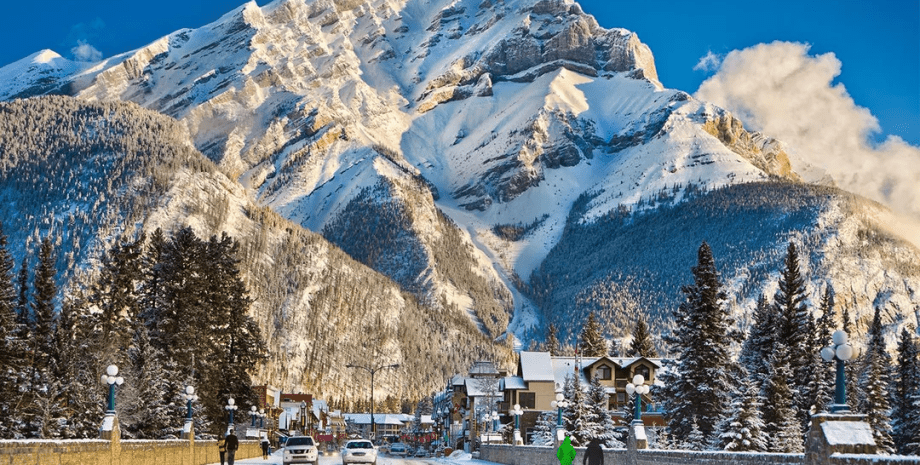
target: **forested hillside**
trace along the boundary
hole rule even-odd
[[[838,295],[837,303],[848,308],[861,331],[867,328],[873,306],[882,306],[889,322],[898,323],[913,309],[897,296],[910,296],[910,283],[920,281],[920,255],[914,247],[886,232],[871,212],[879,206],[839,189],[781,181],[732,185],[710,191],[687,188],[685,201],[673,204],[667,195],[635,212],[627,208],[616,209],[594,222],[583,222],[581,214],[593,196],[585,195],[578,201],[571,212],[562,238],[531,278],[531,294],[543,309],[547,323],[555,323],[564,341],[576,336],[589,312],[594,312],[614,337],[626,337],[635,322],[637,311],[646,313],[656,334],[671,328],[673,311],[681,302],[681,286],[687,285],[685,271],[693,265],[699,245],[704,241],[711,245],[717,268],[729,288],[729,304],[735,312],[752,308],[760,294],[772,295],[788,242],[795,242],[800,248],[811,300],[815,307],[823,289],[831,284]],[[871,270],[879,265],[890,272],[877,277]]]
[[[368,396],[366,373],[345,369],[346,363],[376,361],[401,364],[400,373],[381,374],[377,380],[378,393],[413,399],[429,393],[457,369],[491,352],[491,343],[464,312],[453,309],[433,310],[390,280],[359,263],[317,235],[252,202],[242,186],[228,178],[192,146],[182,125],[167,117],[127,103],[90,103],[66,97],[46,97],[0,103],[0,209],[18,275],[23,258],[29,271],[34,268],[36,243],[49,236],[57,255],[58,305],[73,286],[87,286],[93,281],[101,253],[118,240],[162,228],[167,234],[189,225],[200,238],[225,233],[238,241],[241,273],[253,301],[250,314],[256,320],[267,343],[269,357],[263,365],[250,367],[255,380],[291,390],[302,390],[329,397]]]

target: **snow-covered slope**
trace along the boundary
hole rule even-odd
[[[630,30],[602,28],[572,0],[278,0],[262,7],[251,1],[204,27],[177,31],[144,47],[68,73],[53,74],[47,92],[67,92],[89,101],[128,100],[175,117],[185,124],[196,147],[249,190],[258,203],[311,230],[322,232],[358,259],[393,278],[424,301],[463,308],[492,336],[510,315],[512,329],[520,334],[540,319],[534,305],[514,287],[538,268],[562,238],[574,204],[581,199],[577,221],[590,225],[614,211],[641,211],[661,197],[680,204],[686,193],[778,178],[798,182],[781,142],[744,130],[739,120],[721,109],[659,84],[651,51]],[[369,223],[368,213],[398,210],[406,221],[388,223],[388,231],[404,239],[388,255],[363,246],[381,241],[373,228],[341,228]],[[14,95],[23,85],[0,79],[0,95]],[[448,254],[444,248],[468,248],[470,253]],[[509,237],[506,230],[526,230]],[[901,294],[904,288],[882,292]]]

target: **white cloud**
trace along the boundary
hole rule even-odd
[[[705,56],[700,58],[698,62],[693,69],[707,72],[711,72],[716,70],[720,67],[723,57],[720,55],[714,54],[710,49]]]
[[[914,221],[920,219],[920,148],[910,145],[897,136],[890,136],[880,144],[873,143],[870,136],[880,130],[878,122],[868,109],[856,105],[842,84],[832,82],[841,72],[841,62],[831,53],[815,56],[809,55],[809,44],[774,42],[731,52],[724,58],[716,74],[702,83],[696,95],[700,99],[712,102],[730,111],[740,118],[749,129],[761,131],[786,143],[793,153],[804,161],[823,169],[834,178],[840,187],[886,204],[897,212],[911,216]],[[920,234],[914,233],[913,242],[920,244]],[[884,72],[884,67],[880,66],[877,71]]]
[[[102,60],[102,53],[97,49],[91,45],[83,41],[79,41],[77,46],[71,49],[71,53],[75,61],[87,61],[92,62]]]

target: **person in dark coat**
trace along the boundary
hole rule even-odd
[[[229,433],[226,438],[227,458],[227,465],[234,465],[235,459],[235,454],[239,446],[238,437],[234,434],[234,430],[232,427],[229,429]]]
[[[225,465],[226,447],[226,436],[219,438],[217,443],[219,451],[221,465]]]
[[[261,442],[261,446],[263,454],[263,460],[268,460],[269,452],[269,448],[270,446],[269,441],[267,435],[263,434],[262,437]]]
[[[583,459],[583,465],[604,465],[604,456],[600,440],[594,437],[587,446],[585,455]]]

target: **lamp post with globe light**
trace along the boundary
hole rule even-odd
[[[649,393],[649,386],[644,384],[645,380],[643,375],[636,374],[633,379],[633,382],[626,385],[626,390],[629,395],[635,394],[635,406],[633,422],[641,423],[641,396]]]
[[[239,407],[235,404],[235,400],[232,397],[228,399],[228,402],[224,409],[228,411],[229,415],[228,432],[229,429],[234,427],[234,411]]]
[[[256,425],[256,419],[258,416],[258,407],[257,407],[253,405],[250,409],[251,424],[250,428],[254,429]]]
[[[832,336],[833,346],[823,348],[821,351],[822,358],[827,361],[832,361],[836,360],[836,371],[835,402],[830,407],[831,413],[847,412],[850,410],[846,402],[846,387],[845,362],[851,359],[854,355],[853,347],[847,344],[847,333],[841,330],[836,330]]]
[[[513,441],[513,445],[523,445],[522,438],[520,432],[520,416],[524,413],[519,404],[515,404],[510,412],[514,417],[514,426]]]
[[[555,400],[551,402],[551,407],[558,408],[557,419],[557,425],[556,436],[557,442],[562,442],[564,438],[563,409],[569,407],[571,403],[565,400],[563,394],[561,385],[557,382],[556,389]]]
[[[108,407],[105,413],[100,431],[102,439],[112,439],[113,437],[120,436],[120,432],[116,412],[115,399],[116,385],[121,386],[124,382],[124,377],[118,376],[118,368],[115,364],[107,366],[106,373],[100,377],[102,384],[108,384],[109,388],[108,399]]]
[[[194,440],[194,430],[193,413],[192,402],[198,400],[199,398],[197,394],[195,394],[195,387],[188,385],[185,389],[181,396],[187,401],[187,414],[181,437],[184,439]]]

